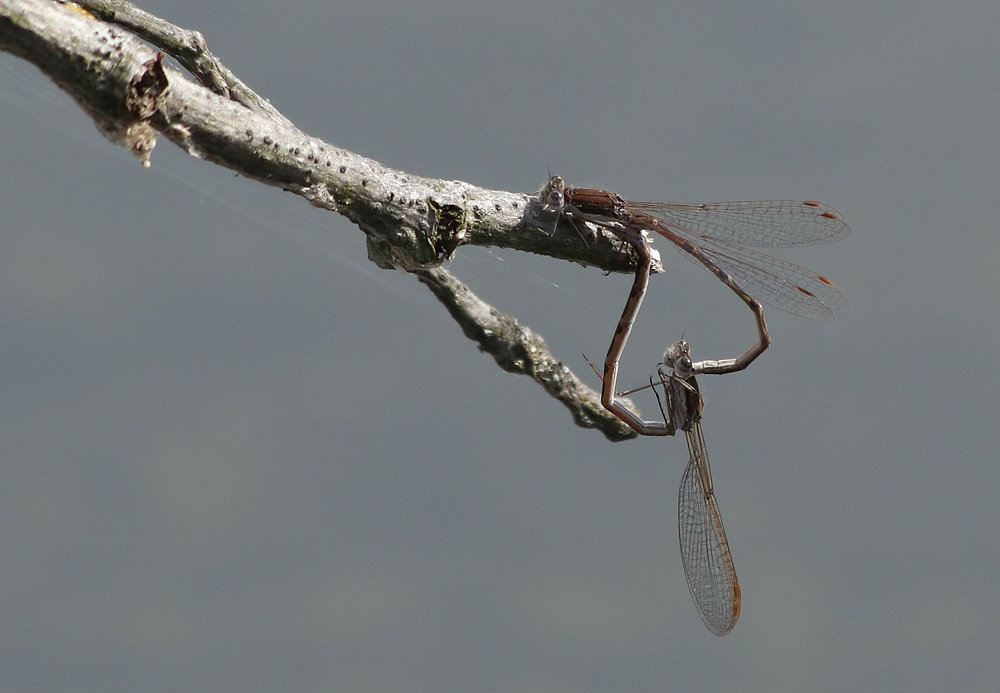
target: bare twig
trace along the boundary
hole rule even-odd
[[[120,0],[81,0],[77,3],[99,18],[129,30],[173,57],[203,84],[212,91],[250,108],[269,115],[277,121],[290,126],[290,122],[265,99],[258,95],[228,70],[208,49],[203,35],[197,31],[184,29],[159,18],[127,2]]]
[[[0,48],[33,62],[78,102],[110,140],[128,147],[146,166],[160,134],[192,155],[229,168],[242,175],[299,195],[315,205],[344,215],[366,233],[370,258],[382,267],[417,273],[462,325],[463,330],[507,370],[528,374],[570,408],[578,425],[600,428],[612,440],[631,436],[599,406],[599,397],[549,354],[542,340],[510,317],[491,308],[440,267],[463,244],[506,247],[547,255],[612,271],[634,272],[634,262],[608,234],[599,233],[587,244],[569,224],[559,224],[541,208],[535,195],[483,189],[468,183],[425,178],[399,171],[301,132],[266,101],[237,79],[208,51],[201,33],[182,29],[118,0],[79,0],[79,4],[37,0],[0,0]],[[164,63],[163,54],[149,47],[146,40],[174,57],[202,83],[196,83]]]
[[[527,327],[520,325],[515,318],[494,308],[482,300],[452,274],[443,269],[415,270],[415,275],[442,301],[468,338],[476,342],[481,350],[492,355],[499,366],[506,371],[528,375],[544,388],[547,392],[566,406],[579,426],[600,429],[610,440],[617,441],[635,437],[635,433],[600,405],[600,394],[587,386],[568,368],[551,354],[542,338]]]

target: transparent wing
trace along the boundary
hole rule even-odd
[[[799,316],[820,320],[830,320],[833,316],[833,310],[842,306],[844,301],[842,292],[828,279],[812,271],[789,262],[755,251],[707,238],[699,238],[696,244],[705,257],[728,273],[745,292],[763,302]],[[685,256],[703,267],[704,265],[681,245],[674,243],[675,247]]]
[[[819,202],[785,200],[747,201],[694,204],[630,201],[629,207],[659,218],[670,226],[680,227],[695,236],[744,245],[763,247],[783,247],[826,243],[841,239],[850,233],[850,229],[839,213]]]
[[[739,617],[741,595],[722,521],[713,492],[707,452],[699,423],[694,421],[686,432],[690,457],[681,482],[678,500],[678,523],[680,547],[687,583],[702,620],[711,632],[717,635],[724,635],[732,629]]]
[[[741,291],[761,301],[800,316],[822,320],[832,319],[833,309],[843,305],[843,294],[828,278],[791,263],[738,245],[706,236],[700,236],[688,229],[675,224],[668,225],[658,217],[640,214],[633,217],[636,222],[666,238],[685,256],[716,274],[720,268],[735,281]]]

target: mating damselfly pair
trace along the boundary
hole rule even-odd
[[[842,294],[826,277],[747,247],[783,247],[833,242],[849,234],[849,227],[838,212],[819,202],[782,200],[730,202],[699,204],[631,201],[607,190],[566,187],[562,178],[553,176],[538,195],[544,209],[608,230],[635,250],[638,270],[604,362],[601,399],[603,406],[642,436],[668,436],[684,430],[690,459],[683,475],[678,498],[679,539],[687,584],[704,623],[716,636],[730,632],[739,617],[741,594],[716,499],[701,424],[703,402],[695,376],[701,374],[726,374],[743,370],[771,345],[761,302],[767,303],[800,316],[824,320],[843,302]],[[671,344],[664,354],[658,382],[650,381],[658,400],[663,421],[645,421],[622,402],[616,388],[620,360],[645,295],[653,262],[649,233],[665,237],[681,253],[713,273],[745,303],[754,315],[758,340],[739,357],[716,360],[691,361],[689,345],[682,340]]]

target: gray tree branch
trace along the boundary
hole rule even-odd
[[[235,77],[208,51],[201,33],[182,29],[120,0],[80,0],[79,4],[49,0],[0,0],[0,48],[34,63],[82,107],[111,141],[128,147],[146,167],[161,135],[192,155],[232,169],[242,175],[302,196],[314,205],[346,216],[366,234],[370,258],[381,267],[414,273],[448,309],[466,333],[505,370],[528,375],[569,408],[578,425],[600,429],[612,441],[636,435],[600,406],[599,396],[550,354],[542,339],[509,316],[483,302],[467,287],[440,266],[462,245],[497,246],[532,252],[612,271],[634,272],[633,258],[621,252],[615,239],[601,232],[585,244],[576,229],[543,211],[535,195],[483,189],[464,182],[424,178],[391,168],[303,133],[266,101]],[[198,83],[164,63],[164,51],[191,71]]]

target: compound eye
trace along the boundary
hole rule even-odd
[[[683,356],[674,360],[673,368],[676,374],[681,377],[686,377],[691,374],[693,367],[693,362],[689,356]]]
[[[546,197],[544,205],[547,210],[562,210],[565,205],[565,201],[564,194],[558,190],[550,190]]]

